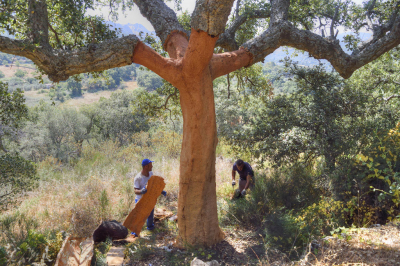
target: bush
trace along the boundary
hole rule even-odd
[[[36,262],[47,263],[55,262],[58,253],[61,248],[64,236],[60,233],[48,232],[50,233],[43,233],[36,231],[39,225],[37,221],[27,217],[23,214],[17,213],[5,215],[0,218],[0,234],[1,244],[7,247],[0,247],[0,265],[13,265],[17,264],[27,265]],[[5,260],[7,264],[2,264]]]
[[[14,76],[15,75],[16,77],[23,78],[27,73],[26,72],[19,69],[15,72]]]
[[[16,202],[16,198],[22,194],[23,192],[28,191],[33,187],[37,179],[36,174],[36,166],[31,162],[17,155],[11,155],[7,153],[7,154],[0,156],[0,170],[1,168],[0,177],[0,208],[6,209]]]
[[[255,175],[255,188],[244,198],[228,202],[228,208],[222,221],[226,224],[232,223],[232,221],[238,221],[244,225],[248,225],[261,226],[267,221],[268,215],[276,211],[296,210],[300,210],[318,201],[322,193],[321,189],[314,185],[314,180],[307,169],[299,165],[295,165],[289,168],[283,167],[272,172],[270,176],[260,175]]]
[[[4,78],[5,76],[5,75],[1,70],[0,72],[0,78]]]

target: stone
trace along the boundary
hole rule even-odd
[[[107,237],[112,239],[113,240],[125,239],[128,234],[128,229],[116,220],[111,220],[113,221],[103,221],[95,231],[94,230],[93,237],[93,241],[96,242],[104,242],[107,238]]]
[[[220,264],[215,260],[208,262],[204,262],[201,260],[197,258],[196,258],[191,262],[190,266],[219,266]]]
[[[124,256],[125,247],[111,247],[111,248],[107,254],[106,261],[108,266],[122,266],[123,264],[124,258],[125,254]]]

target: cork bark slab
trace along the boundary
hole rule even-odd
[[[81,238],[73,238],[68,236],[65,240],[60,251],[57,256],[57,260],[56,261],[55,266],[90,266],[93,255],[93,241],[89,238],[85,240]]]
[[[125,247],[112,247],[107,254],[107,256],[106,261],[108,266],[119,266],[123,265],[124,257],[124,253]]]
[[[158,198],[165,187],[165,183],[163,178],[158,176],[152,176],[149,180],[147,186],[147,193],[144,194],[135,207],[129,214],[125,220],[123,225],[133,232],[139,235],[144,224],[146,220],[155,206]]]

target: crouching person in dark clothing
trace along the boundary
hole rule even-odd
[[[245,196],[246,194],[246,190],[250,188],[251,189],[254,187],[255,183],[254,176],[254,172],[252,168],[249,163],[243,161],[243,160],[239,159],[234,163],[232,171],[232,186],[236,185],[235,177],[237,171],[239,175],[239,187],[240,188],[235,191],[235,195],[236,197]]]

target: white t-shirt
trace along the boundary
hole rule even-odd
[[[134,181],[134,188],[138,189],[142,190],[141,189],[145,187],[148,181],[153,174],[153,172],[151,171],[149,172],[149,176],[147,177],[143,175],[142,175],[141,171],[135,176]],[[136,195],[136,199],[138,200],[141,199],[142,195],[140,194],[141,195]]]

